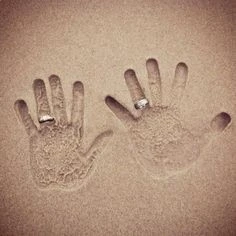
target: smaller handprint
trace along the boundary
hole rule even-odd
[[[29,136],[30,150],[30,162],[32,171],[32,175],[35,182],[40,188],[59,188],[68,189],[80,187],[91,175],[95,167],[97,159],[106,146],[113,133],[109,130],[97,136],[89,148],[85,151],[84,142],[84,124],[83,120],[84,108],[84,88],[82,83],[78,81],[73,84],[73,96],[71,118],[71,122],[69,122],[67,116],[64,96],[60,78],[54,74],[49,77],[52,99],[53,115],[49,105],[44,81],[40,79],[36,79],[33,84],[33,88],[37,106],[37,111],[39,127],[36,126],[29,112],[26,102],[23,100],[17,100],[14,107]]]
[[[231,122],[231,118],[229,114],[222,112],[215,116],[212,120],[210,126],[205,128],[201,135],[195,135],[188,129],[181,119],[180,114],[180,103],[187,81],[188,69],[186,63],[179,63],[176,68],[174,80],[172,86],[171,97],[169,106],[163,106],[161,102],[162,93],[161,92],[161,80],[158,63],[155,59],[148,59],[146,63],[151,100],[152,103],[150,104],[143,91],[139,83],[134,70],[130,69],[124,73],[125,80],[131,96],[135,108],[140,110],[134,115],[110,95],[106,97],[106,103],[111,110],[123,123],[127,128],[130,134],[131,140],[133,141],[136,152],[136,158],[137,162],[152,178],[159,179],[166,178],[188,169],[198,158],[202,149],[211,139],[219,134],[229,126]]]

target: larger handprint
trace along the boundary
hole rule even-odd
[[[107,144],[113,132],[109,130],[97,136],[91,146],[85,151],[83,144],[84,139],[83,114],[84,107],[83,103],[84,97],[84,90],[82,82],[75,82],[73,88],[73,98],[72,105],[71,122],[68,122],[65,105],[65,101],[59,76],[53,75],[49,77],[51,89],[53,110],[54,118],[51,114],[50,107],[48,101],[44,82],[40,79],[35,79],[33,86],[37,107],[38,116],[40,127],[38,130],[29,113],[27,105],[24,100],[17,100],[15,103],[15,109],[23,123],[29,136],[30,142],[30,160],[33,177],[37,185],[41,188],[62,188],[66,189],[81,186],[91,174],[98,156],[99,156]]]
[[[225,128],[229,126],[231,119],[230,115],[224,112],[220,113],[213,118],[210,126],[205,128],[201,135],[194,135],[188,130],[182,121],[179,113],[180,103],[185,87],[187,79],[188,69],[185,63],[179,63],[176,68],[171,94],[171,101],[168,107],[161,105],[161,79],[158,64],[155,59],[148,59],[146,65],[151,96],[152,105],[151,107],[142,90],[135,73],[132,69],[127,70],[124,75],[126,83],[129,89],[135,108],[141,110],[140,115],[136,117],[122,105],[109,95],[106,99],[106,103],[108,106],[123,123],[127,128],[129,132],[135,148],[137,151],[136,159],[139,165],[155,179],[164,178],[174,175],[187,169],[198,159],[201,150],[209,140],[222,132]]]

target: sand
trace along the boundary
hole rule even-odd
[[[233,15],[234,1],[150,1],[83,1],[27,1],[1,0],[0,5],[0,62],[1,66],[0,83],[1,116],[0,129],[0,235],[173,235],[235,235],[236,205],[236,151],[235,147],[236,87],[234,76],[234,20]],[[147,105],[138,111],[135,107],[140,106],[140,100]],[[42,122],[49,117],[50,121]]]

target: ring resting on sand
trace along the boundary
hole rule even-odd
[[[145,98],[143,98],[134,103],[134,107],[137,109],[144,109],[147,105],[148,107],[149,101]]]
[[[50,121],[54,121],[54,118],[52,116],[48,115],[44,115],[40,117],[39,118],[39,123],[42,123]]]

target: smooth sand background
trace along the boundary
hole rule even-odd
[[[0,235],[235,235],[236,206],[235,127],[236,110],[235,105],[235,83],[233,31],[233,1],[128,1],[19,1],[1,0],[0,5],[0,93],[1,111],[0,136]],[[149,57],[154,57],[158,60],[161,72],[164,96],[164,102],[168,103],[168,95],[176,64],[182,60],[189,66],[189,78],[183,99],[181,114],[188,127],[194,133],[206,127],[217,113],[225,111],[231,115],[232,125],[205,148],[197,162],[185,173],[174,176],[166,180],[153,180],[141,170],[134,159],[135,154],[125,128],[104,103],[104,97],[110,94],[133,110],[133,106],[123,76],[124,71],[131,67],[135,70],[147,95],[149,94],[146,75],[145,62]],[[101,156],[95,172],[86,185],[76,191],[49,190],[42,191],[34,183],[31,175],[29,158],[28,137],[14,110],[14,102],[20,98],[25,100],[35,121],[37,120],[35,101],[32,88],[33,79],[39,78],[44,79],[49,93],[48,77],[52,74],[60,75],[66,99],[68,115],[71,108],[72,84],[77,80],[83,81],[85,89],[85,127],[86,143],[89,144],[101,132],[111,128],[114,132],[113,139]]]

